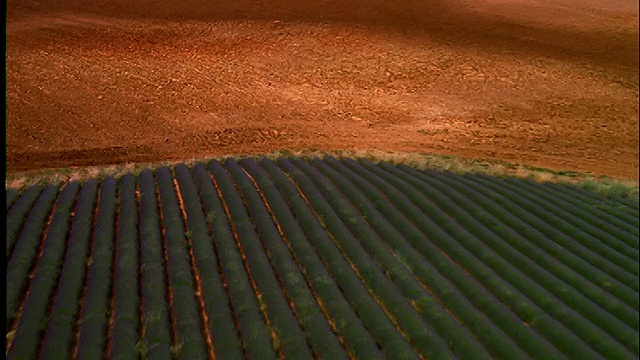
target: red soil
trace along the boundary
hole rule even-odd
[[[507,161],[562,170],[585,171],[617,177],[638,178],[638,3],[634,1],[558,0],[473,1],[451,0],[313,0],[237,0],[233,1],[99,0],[88,1],[8,0],[7,29],[7,173],[44,168],[174,160],[229,154],[253,154],[283,149],[367,149],[448,154]]]

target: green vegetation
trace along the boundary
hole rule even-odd
[[[638,179],[616,179],[606,176],[597,176],[593,174],[566,170],[554,170],[519,164],[515,164],[500,160],[474,159],[447,155],[374,151],[322,151],[313,149],[306,151],[297,151],[283,150],[275,151],[262,155],[266,158],[273,160],[283,157],[298,157],[303,158],[332,156],[357,160],[364,159],[377,163],[386,162],[396,165],[403,164],[418,170],[431,169],[441,171],[448,171],[458,174],[483,174],[498,178],[513,177],[520,179],[529,179],[539,183],[552,183],[572,185],[598,194],[614,200],[630,200],[638,204],[640,183]],[[241,160],[251,156],[230,154],[225,156],[177,161],[166,161],[154,163],[132,163],[100,167],[50,169],[8,174],[6,180],[6,189],[20,190],[39,184],[58,184],[70,181],[80,181],[91,178],[101,180],[109,176],[118,178],[126,174],[138,175],[146,169],[154,170],[161,167],[182,164],[189,166],[214,160],[224,163],[228,159]]]
[[[297,157],[280,154],[258,160],[247,158],[160,167],[122,175],[71,182],[64,186],[40,184],[20,190],[7,190],[7,358],[15,359],[90,357],[161,359],[184,358],[406,359],[429,358],[635,359],[640,354],[638,202],[623,197],[605,196],[574,186],[538,182],[504,175],[498,178],[479,172],[437,170],[357,157]]]

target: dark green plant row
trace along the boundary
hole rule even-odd
[[[521,180],[417,170],[403,165],[327,157],[317,158],[244,159],[142,171],[140,175],[28,188],[21,192],[6,190],[7,317],[8,359],[102,359],[205,359],[209,358],[366,359],[494,359],[630,359],[639,357],[639,298],[638,213],[636,205],[609,199],[579,189]]]

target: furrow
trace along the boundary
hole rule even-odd
[[[497,272],[506,275],[505,278],[554,317],[561,320],[570,328],[598,350],[615,354],[619,351],[612,340],[618,342],[634,353],[638,351],[638,341],[632,326],[626,324],[592,302],[576,291],[575,287],[583,284],[582,291],[594,290],[588,293],[594,299],[600,296],[608,296],[610,301],[614,299],[607,293],[598,289],[588,288],[584,282],[570,281],[574,288],[551,273],[554,263],[538,265],[528,257],[531,253],[517,251],[511,244],[515,243],[519,240],[506,230],[507,226],[489,215],[487,211],[471,202],[482,195],[469,192],[462,196],[454,185],[457,177],[434,174],[424,180],[439,191],[438,202],[442,209],[450,213],[463,226],[471,232],[485,245],[482,251],[486,252],[485,259],[496,257],[488,262]],[[634,317],[634,310],[620,306],[617,309],[627,316]],[[481,249],[481,245],[468,243],[475,249]],[[599,343],[594,343],[599,336],[603,340]],[[561,273],[562,269],[558,265],[556,273]],[[503,234],[503,239],[496,235],[498,233]],[[590,327],[588,321],[597,327]],[[506,268],[513,269],[507,274]],[[562,275],[573,275],[566,272]],[[519,243],[527,245],[523,240]],[[585,327],[593,329],[585,331]]]
[[[623,231],[622,235],[627,236],[631,235],[631,239],[636,239],[629,244],[638,250],[638,237],[640,233],[638,218],[619,211],[620,205],[604,201],[594,205],[589,205],[561,191],[557,191],[553,188],[525,179],[518,180],[514,179],[507,179],[508,182],[519,188],[527,194],[536,195],[535,200],[542,199],[561,208],[561,212],[557,213],[560,216],[569,213],[582,219],[588,219],[589,222],[595,221],[597,227],[615,236]]]
[[[118,249],[118,243],[117,238],[121,235],[119,235],[121,216],[121,212],[119,208],[120,202],[120,184],[118,184],[118,189],[116,192],[115,206],[114,223],[114,234],[112,263],[110,268],[111,274],[110,280],[111,278],[109,297],[109,305],[107,311],[107,326],[104,347],[105,345],[104,354],[105,358],[111,358],[111,347],[115,314],[115,284],[117,280],[116,277],[116,270],[119,258]]]
[[[217,256],[198,193],[188,168],[183,165],[179,165],[174,168],[174,172],[179,185],[181,197],[185,212],[191,246],[190,250],[194,259],[194,271],[198,273],[201,294],[202,310],[206,319],[207,332],[209,335],[214,356],[219,359],[234,358],[242,358],[242,349],[236,326],[233,320],[230,304],[220,277],[220,272],[218,267]]]
[[[155,180],[152,171],[147,169],[140,173],[138,181],[140,217],[139,221],[140,245],[140,269],[142,310],[141,315],[141,340],[137,345],[140,353],[150,359],[171,359],[171,328],[166,283],[166,276],[164,262],[164,254],[158,209]]]
[[[57,186],[51,185],[46,188],[38,198],[30,212],[26,220],[11,256],[7,263],[6,274],[6,318],[7,332],[10,332],[9,328],[15,321],[19,314],[21,303],[31,280],[30,275],[38,262],[42,252],[44,237],[44,232],[54,213],[53,205],[58,195],[58,190]]]
[[[20,195],[17,189],[7,189],[6,192],[6,212],[8,213],[11,207],[18,198],[19,200]]]
[[[24,191],[24,192],[12,207],[7,211],[6,218],[6,258],[8,262],[16,242],[19,237],[25,221],[28,217],[30,210],[45,188],[42,186],[33,186]]]
[[[444,310],[451,314],[466,327],[459,331],[460,324],[450,324],[451,321],[439,320],[439,326],[443,332],[458,331],[447,336],[455,343],[459,342],[460,351],[467,357],[474,357],[473,347],[464,341],[460,342],[460,338],[476,339],[483,342],[493,356],[504,358],[527,358],[527,354],[482,312],[478,314],[478,309],[469,300],[488,299],[487,295],[478,293],[477,288],[478,284],[469,283],[463,268],[439,270],[416,250],[415,244],[419,244],[423,247],[429,241],[402,212],[419,213],[419,209],[410,206],[411,201],[376,174],[372,173],[357,163],[346,159],[340,163],[330,158],[325,160],[327,164],[346,176],[363,191],[371,202],[367,204],[360,200],[368,213],[373,213],[373,205],[383,218],[388,219],[388,229],[381,227],[383,238],[394,251],[396,255],[415,276],[421,279],[433,289],[435,298],[445,306]],[[475,292],[468,300],[445,275],[455,278],[461,277],[466,283],[462,289],[467,292]],[[509,329],[511,334],[523,324],[515,319]],[[438,257],[431,255],[427,259],[438,265]],[[436,250],[435,254],[442,259],[443,254]],[[431,309],[430,317],[437,318]],[[501,306],[494,298],[494,306]],[[504,322],[496,319],[496,323]]]
[[[418,274],[422,274],[440,292],[442,301],[452,308],[489,348],[501,358],[521,358],[520,352],[524,349],[531,357],[544,359],[553,358],[562,358],[561,354],[549,343],[532,329],[509,308],[505,306],[504,301],[484,287],[481,279],[474,278],[467,269],[468,265],[455,262],[447,253],[447,247],[439,244],[452,244],[456,242],[441,226],[443,219],[436,216],[436,205],[418,192],[415,188],[405,181],[384,171],[369,162],[361,161],[360,164],[351,164],[352,170],[369,171],[365,177],[374,183],[403,214],[406,218],[398,214],[386,212],[406,238],[408,245],[401,244],[403,250]],[[423,270],[431,268],[431,263],[436,269],[431,271]],[[344,164],[349,164],[348,160],[343,160]]]
[[[266,174],[260,171],[256,163],[248,159],[243,159],[240,163],[257,190],[253,192],[249,187],[244,193],[248,200],[249,210],[253,218],[271,219],[272,220],[258,223],[258,231],[264,235],[261,239],[264,250],[269,257],[270,262],[280,276],[281,281],[286,292],[291,300],[296,317],[303,327],[310,345],[316,357],[323,359],[346,359],[347,355],[343,348],[345,344],[344,339],[336,339],[335,321],[331,319],[327,309],[317,302],[310,285],[302,274],[300,265],[294,259],[290,251],[291,247],[290,242],[274,212],[274,208],[283,204],[267,194],[275,190],[272,183],[265,178]],[[279,237],[283,241],[270,241]],[[258,195],[262,201],[258,201]]]
[[[208,218],[210,218],[213,238],[220,261],[220,266],[227,284],[227,289],[239,329],[245,357],[250,358],[263,357],[271,359],[275,358],[275,352],[272,346],[268,329],[258,307],[257,299],[249,280],[248,274],[241,255],[239,251],[223,204],[218,192],[216,181],[207,171],[204,165],[198,163],[193,170],[194,179]]]
[[[165,214],[163,210],[163,203],[157,174],[154,170],[155,186],[155,192],[158,215],[161,238],[162,254],[162,269],[164,273],[165,284],[168,319],[168,323],[170,326],[170,351],[171,357],[175,359],[178,358],[181,346],[178,341],[178,330],[177,317],[175,312],[174,297],[174,290],[172,289],[171,282],[169,253],[167,237],[167,230],[165,220]]]
[[[85,276],[86,262],[90,249],[90,242],[93,224],[98,184],[97,180],[89,180],[82,186],[76,206],[72,215],[72,222],[65,256],[56,290],[52,300],[52,306],[40,351],[40,357],[46,354],[49,359],[64,359],[69,358],[75,335],[74,329],[81,298],[83,282]]]
[[[82,316],[82,312],[87,296],[88,291],[89,271],[93,262],[92,257],[94,249],[95,235],[95,231],[98,221],[98,214],[101,207],[102,201],[101,202],[103,184],[99,183],[100,190],[98,191],[96,200],[91,210],[92,214],[91,226],[89,230],[86,257],[81,259],[83,262],[82,283],[80,287],[80,295],[78,299],[78,305],[76,313],[73,316],[74,322],[73,335],[73,339],[71,343],[70,354],[70,359],[73,360],[77,358],[80,334]],[[51,332],[51,342],[53,342],[53,335]]]
[[[55,287],[59,268],[63,258],[69,232],[69,225],[76,198],[80,185],[73,181],[64,187],[56,204],[54,214],[46,232],[42,253],[34,271],[33,280],[27,294],[22,311],[22,315],[18,320],[12,345],[7,355],[7,359],[35,359],[37,355],[41,337],[47,323],[47,312]]]
[[[291,252],[299,265],[302,273],[318,295],[320,303],[325,305],[335,324],[336,332],[345,339],[351,356],[372,359],[380,359],[384,358],[372,335],[368,332],[362,319],[358,317],[358,309],[363,316],[362,307],[356,309],[349,303],[347,292],[331,274],[312,245],[321,242],[328,242],[327,235],[317,217],[311,209],[294,183],[281,170],[268,160],[264,159],[259,163],[261,167],[273,180],[278,188],[262,187],[283,230],[289,242]],[[260,180],[264,178],[256,175],[256,179]],[[366,321],[370,326],[372,321]]]
[[[638,259],[638,228],[633,228],[625,224],[620,224],[621,227],[612,225],[611,222],[593,215],[592,212],[582,211],[554,197],[529,186],[524,181],[515,181],[512,179],[504,179],[499,183],[503,189],[508,190],[510,194],[517,194],[519,198],[526,199],[539,206],[548,214],[573,225],[592,236],[599,239],[605,243],[637,261]],[[483,175],[468,176],[471,179],[480,179],[497,185],[497,180]]]
[[[155,173],[160,197],[162,223],[165,230],[165,239],[167,259],[168,286],[171,292],[172,298],[171,308],[174,315],[175,332],[172,352],[175,358],[184,359],[202,359],[207,357],[208,352],[205,340],[202,335],[203,325],[199,314],[197,298],[195,292],[195,282],[188,249],[188,243],[185,237],[185,227],[176,194],[178,190],[174,185],[174,180],[168,167],[160,167]]]
[[[242,204],[258,203],[262,201],[251,181],[239,166],[232,160],[228,160],[224,166],[233,178],[228,177],[228,183],[235,183],[239,191],[232,193],[228,191],[225,197],[231,213],[233,222],[239,225],[255,224],[251,226],[242,226],[240,235],[248,262],[259,290],[263,296],[267,312],[285,358],[313,358],[300,324],[296,318],[274,270],[262,246],[262,241],[278,242],[282,241],[277,231],[269,234],[259,233],[253,230],[255,226],[258,231],[272,224],[267,212],[263,212],[252,218]]]
[[[330,179],[334,184],[368,222],[368,226],[356,216],[356,222],[347,222],[348,226],[357,238],[353,242],[359,241],[385,272],[390,275],[392,280],[420,313],[421,317],[439,334],[436,341],[444,341],[461,357],[475,359],[490,358],[489,352],[454,318],[450,316],[440,302],[428,291],[422,285],[410,270],[397,258],[397,254],[390,250],[385,241],[399,241],[402,236],[394,227],[372,204],[362,192],[365,183],[348,173],[347,169],[340,166],[335,159],[329,157],[322,161],[316,160],[312,161],[313,166]],[[348,209],[349,205],[344,201],[338,201],[334,207],[344,217],[349,215],[342,209]],[[372,201],[388,202],[382,194],[374,195]],[[434,340],[426,338],[424,347],[433,344]],[[371,189],[366,189],[367,194],[371,194]]]
[[[114,230],[117,183],[113,177],[107,177],[102,183],[100,193],[100,200],[96,223],[94,231],[92,249],[88,273],[86,297],[81,311],[77,355],[81,359],[100,359],[104,357],[108,322],[109,296],[111,289],[111,283],[114,243]]]
[[[503,260],[490,253],[474,235],[459,225],[452,215],[442,211],[436,204],[440,205],[448,200],[443,199],[435,200],[430,197],[442,197],[441,193],[430,187],[424,182],[416,179],[388,164],[382,164],[382,167],[411,184],[415,189],[404,194],[423,210],[424,214],[435,221],[449,236],[443,236],[431,237],[436,244],[450,257],[459,264],[463,264],[469,274],[479,281],[486,287],[499,299],[510,307],[520,317],[522,322],[526,323],[539,332],[550,342],[568,356],[586,358],[599,358],[598,353],[590,348],[580,338],[552,316],[548,314],[535,302],[530,299],[531,289],[511,279],[514,283],[503,278],[514,276],[521,280],[521,275],[511,273],[512,269],[506,274],[502,271]],[[416,223],[425,235],[433,234],[433,229],[423,223]],[[498,270],[491,268],[497,264]],[[446,237],[450,237],[450,241],[445,241]]]
[[[119,215],[114,268],[115,274],[113,289],[114,294],[113,315],[113,323],[110,330],[110,350],[108,354],[110,359],[128,359],[135,358],[138,354],[137,344],[139,331],[139,295],[138,273],[139,269],[138,236],[138,211],[136,195],[136,178],[129,173],[119,180],[120,188],[118,211]]]
[[[245,233],[245,224],[236,224],[233,220],[233,216],[229,204],[230,200],[226,197],[232,197],[238,191],[233,183],[228,182],[228,175],[219,163],[215,161],[211,161],[208,165],[209,170],[216,179],[214,183],[227,219],[229,223],[233,239],[238,252],[242,261],[242,265],[247,275],[250,290],[254,296],[253,298],[257,307],[258,313],[263,320],[273,349],[277,358],[284,359],[284,355],[277,335],[272,325],[262,293],[258,287],[246,254],[243,243],[243,236]],[[222,181],[217,180],[218,177],[223,177]],[[225,198],[225,191],[227,195]]]
[[[317,251],[327,264],[337,281],[342,282],[341,287],[360,316],[385,352],[388,357],[417,357],[416,352],[405,337],[399,332],[394,323],[396,316],[400,315],[402,320],[406,320],[405,316],[415,312],[407,309],[411,306],[406,299],[397,298],[397,288],[385,282],[374,284],[372,278],[366,276],[361,280],[351,268],[335,241],[342,235],[333,233],[333,241],[326,232],[326,237],[311,240],[320,240],[314,244]],[[337,222],[335,212],[331,218],[326,218],[333,211],[321,192],[313,183],[305,171],[283,159],[279,159],[278,163],[286,172],[290,174],[310,202],[311,206],[318,212],[327,228],[332,227]],[[379,303],[373,296],[369,295],[369,288],[375,285],[382,286],[391,293],[381,293],[379,288],[374,292],[377,297],[388,299],[386,303]],[[375,271],[381,274],[380,269],[370,264],[365,268],[356,265],[356,259],[349,257],[359,271]],[[389,308],[390,304],[402,306],[398,309]],[[436,352],[442,347],[435,347],[429,350]],[[363,256],[362,252],[359,256]],[[378,279],[382,278],[378,275]]]
[[[568,224],[555,218],[545,215],[543,211],[526,200],[519,198],[517,203],[509,199],[502,204],[505,209],[522,218],[526,219],[528,223],[555,241],[609,274],[625,284],[638,293],[639,288],[638,277],[638,262],[618,252],[599,240],[585,233],[579,228]],[[484,187],[500,192],[500,187],[485,182]],[[534,208],[529,211],[529,207]]]
[[[510,238],[512,244],[520,249],[521,253],[535,260],[538,264],[562,279],[592,301],[613,314],[633,328],[638,328],[638,315],[637,311],[638,293],[616,280],[591,267],[585,262],[574,256],[561,246],[556,246],[529,224],[524,223],[514,216],[516,211],[510,212],[499,206],[498,202],[508,202],[508,200],[496,200],[501,196],[491,190],[480,186],[473,188],[466,185],[461,178],[452,178],[449,183],[461,192],[465,198],[472,200],[490,212],[503,221],[503,223],[489,219],[485,222],[496,232],[502,234],[505,239]],[[483,210],[473,206],[468,200],[465,204],[475,214],[483,214]],[[513,228],[526,237],[529,241],[518,239],[518,235],[513,233],[509,228]],[[561,259],[561,261],[554,261],[554,257]],[[539,251],[543,246],[546,252]],[[521,219],[527,220],[526,214]],[[469,185],[476,185],[470,181]],[[486,196],[492,196],[491,200]]]

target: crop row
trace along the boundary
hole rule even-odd
[[[637,204],[606,199],[573,187],[415,169],[402,165],[327,157],[229,160],[161,168],[121,177],[6,191],[7,355],[8,359],[131,358],[167,359],[248,358],[330,359],[507,358],[564,359],[637,358],[639,354],[639,241]]]

